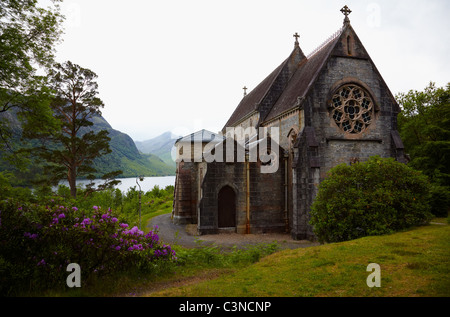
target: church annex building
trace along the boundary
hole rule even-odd
[[[191,223],[197,225],[198,234],[208,234],[224,232],[249,233],[288,233],[295,239],[315,239],[309,220],[309,210],[318,190],[318,186],[331,168],[339,164],[367,160],[370,156],[393,157],[404,163],[403,145],[397,130],[397,115],[400,109],[393,96],[350,23],[349,16],[350,11],[346,5],[341,11],[345,17],[343,26],[309,56],[305,56],[300,47],[297,32],[293,50],[281,64],[256,87],[244,96],[219,133],[202,130],[177,140],[175,145],[177,160],[175,188],[172,218],[174,223],[181,224]],[[245,131],[244,141],[239,142],[229,131]],[[259,154],[255,158],[253,149]]]

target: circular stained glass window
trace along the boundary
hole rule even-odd
[[[370,95],[361,87],[354,85],[347,85],[339,88],[334,94],[331,100],[331,115],[340,129],[347,133],[356,134],[361,133],[369,126],[372,121],[374,116],[373,111],[374,106]]]

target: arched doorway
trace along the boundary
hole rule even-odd
[[[236,196],[234,191],[231,187],[227,185],[222,188],[219,192],[218,197],[218,228],[236,227]]]

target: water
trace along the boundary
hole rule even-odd
[[[175,176],[163,176],[161,177],[145,177],[143,181],[138,181],[142,191],[145,192],[152,190],[155,185],[157,185],[162,189],[169,185],[175,185]],[[122,182],[114,187],[119,188],[123,193],[127,193],[128,189],[135,186],[138,191],[139,187],[136,182],[136,178],[116,178]],[[82,184],[82,188],[83,186],[91,182],[88,180],[77,180],[77,186]],[[102,184],[104,181],[101,179],[97,179],[93,181],[96,184]],[[68,182],[63,180],[60,184],[68,186]]]

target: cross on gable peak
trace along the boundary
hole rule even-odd
[[[344,24],[350,23],[350,21],[348,17],[348,15],[352,12],[346,4],[340,11],[344,14],[345,18],[344,19]]]
[[[295,45],[298,45],[299,44],[298,39],[300,36],[297,32],[292,36],[295,37]]]

